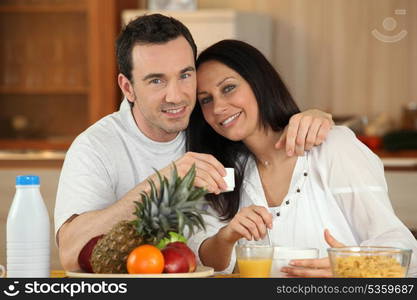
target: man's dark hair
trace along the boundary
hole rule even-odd
[[[270,128],[274,131],[280,131],[284,129],[292,115],[300,111],[278,73],[259,50],[244,42],[236,40],[223,40],[209,47],[200,54],[196,63],[197,70],[206,61],[216,61],[222,63],[236,72],[249,84],[255,96],[258,106],[260,127],[266,129]],[[234,191],[218,195],[208,194],[206,197],[224,220],[230,220],[237,212],[239,207],[240,191],[243,182],[244,172],[248,157],[252,155],[247,147],[240,141],[231,141],[216,133],[205,120],[200,105],[197,104],[192,112],[187,130],[187,150],[196,152],[212,154],[226,167],[231,167],[235,169],[235,187]]]
[[[124,27],[119,36],[116,42],[116,53],[119,72],[126,76],[132,82],[132,50],[135,45],[140,44],[163,44],[182,36],[187,40],[191,47],[194,54],[194,59],[196,59],[197,51],[196,45],[190,32],[186,26],[179,21],[171,17],[165,16],[161,14],[153,14],[149,15],[143,15],[133,20]]]

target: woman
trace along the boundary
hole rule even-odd
[[[300,111],[283,82],[273,67],[257,49],[241,41],[225,40],[213,45],[201,53],[197,61],[198,93],[198,104],[192,114],[188,134],[188,150],[212,154],[225,166],[235,168],[236,184],[233,192],[207,196],[212,208],[219,218],[206,217],[207,231],[196,235],[190,239],[190,245],[198,252],[201,262],[218,270],[232,271],[235,263],[234,245],[241,238],[258,240],[264,238],[268,227],[271,241],[276,245],[319,248],[322,259],[296,261],[295,267],[282,269],[290,276],[332,276],[326,250],[329,246],[356,245],[374,245],[412,248],[417,254],[417,242],[409,231],[395,215],[389,200],[382,165],[378,157],[362,144],[348,128],[338,126],[332,130],[324,144],[311,150],[300,157],[287,157],[283,150],[274,149],[274,142],[278,139],[291,116]],[[417,260],[414,254],[410,274],[417,275]]]

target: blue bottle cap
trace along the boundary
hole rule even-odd
[[[23,175],[19,176],[16,176],[16,185],[39,185],[40,183],[40,181],[39,176],[33,175]]]

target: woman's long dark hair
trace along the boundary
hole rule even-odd
[[[203,51],[199,56],[196,63],[197,70],[202,63],[209,61],[217,61],[232,69],[248,82],[255,96],[258,103],[260,126],[265,129],[270,128],[274,131],[280,131],[284,129],[292,115],[299,112],[298,108],[284,83],[277,72],[259,50],[244,42],[236,40],[222,40]],[[219,195],[209,194],[207,198],[213,207],[220,215],[223,220],[230,220],[237,212],[239,208],[240,191],[243,181],[245,168],[250,152],[246,146],[240,141],[231,141],[216,133],[205,120],[199,104],[196,104],[195,108],[191,115],[187,133],[187,151],[197,152],[210,154],[217,158],[225,167],[231,167],[235,169],[235,188],[233,192],[223,193]]]

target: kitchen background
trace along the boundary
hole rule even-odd
[[[162,11],[183,21],[192,31],[200,50],[221,38],[236,38],[245,40],[260,48],[279,71],[302,108],[318,108],[332,113],[337,123],[349,125],[365,143],[383,159],[392,203],[398,215],[410,229],[417,229],[417,69],[417,0],[200,0],[194,2],[196,9],[187,11]],[[5,250],[7,214],[15,191],[14,178],[20,174],[36,174],[41,176],[41,191],[49,210],[52,231],[54,201],[60,170],[66,150],[75,136],[97,120],[117,109],[121,97],[116,80],[117,72],[114,55],[114,42],[122,23],[139,14],[155,3],[181,5],[188,1],[92,0],[0,0],[0,264],[6,265]],[[51,234],[52,269],[60,269],[54,238]]]

